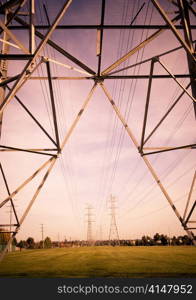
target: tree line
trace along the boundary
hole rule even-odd
[[[149,246],[160,245],[164,246],[171,245],[175,246],[182,245],[192,245],[192,241],[187,235],[179,236],[168,237],[167,235],[163,234],[156,233],[153,237],[151,237],[147,235],[142,236],[142,238],[141,239],[137,239],[133,241],[130,241],[130,245],[143,246]],[[121,242],[120,240],[120,242],[123,246],[123,241]],[[125,242],[126,244],[126,241]]]
[[[26,249],[51,248],[52,246],[52,242],[50,238],[48,237],[45,238],[44,241],[35,242],[33,237],[29,237],[25,240],[20,240],[18,243],[17,240],[14,236],[12,243],[12,245],[20,248],[20,249],[24,248]],[[8,242],[10,237],[10,233],[2,232],[5,230],[1,229],[0,230],[0,245],[5,246]]]
[[[98,240],[91,243],[87,241],[83,241],[79,240],[69,241],[65,240],[60,242],[58,241],[52,241],[50,237],[46,237],[43,241],[35,242],[34,237],[29,237],[25,240],[20,240],[18,243],[15,237],[13,240],[12,245],[13,245],[22,249],[39,249],[43,248],[66,247],[76,247],[92,245],[99,246],[109,245],[114,246],[118,245],[125,246],[153,246],[158,245],[165,246],[169,245],[173,246],[184,245],[192,245],[192,241],[187,235],[179,236],[174,236],[171,238],[164,234],[157,233],[152,237],[145,235],[138,239],[122,239],[118,241],[116,240]],[[10,235],[9,233],[3,233],[1,231],[0,237],[0,245],[6,245],[9,239]]]

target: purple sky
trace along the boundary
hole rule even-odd
[[[147,169],[138,153],[114,112],[102,89],[98,86],[87,108],[62,153],[19,232],[17,239],[23,239],[31,235],[37,240],[41,239],[40,223],[44,224],[44,233],[54,239],[61,238],[86,239],[86,206],[89,202],[94,208],[93,234],[95,239],[99,239],[102,230],[102,238],[108,238],[110,222],[109,199],[111,194],[116,196],[116,216],[120,238],[135,238],[145,234],[151,235],[157,232],[173,235],[185,234],[171,208]],[[195,152],[191,149],[174,151],[148,156],[151,162],[179,211],[183,213],[195,168]],[[148,147],[177,146],[195,143],[195,121],[192,100],[185,94],[175,108],[146,145]],[[51,147],[52,144],[14,99],[5,109],[1,144],[15,147],[34,148]],[[140,143],[143,116],[147,90],[148,80],[105,80],[105,84],[133,132]],[[87,80],[64,80],[62,81],[53,81],[61,142],[93,85],[93,81]],[[73,55],[95,70],[97,66],[96,47],[96,30],[68,30],[54,32],[51,38]],[[54,131],[51,125],[51,108],[49,102],[47,81],[29,80],[17,94],[53,137]],[[37,169],[48,158],[35,154],[8,152],[1,152],[1,157],[11,192]],[[104,31],[102,70],[109,66],[118,58],[122,56],[153,32],[110,30]],[[146,133],[151,131],[182,90],[172,79],[153,79]],[[98,24],[100,20],[100,0],[73,1],[60,24]],[[144,1],[107,0],[105,24],[128,24]],[[142,50],[132,56],[118,68],[127,66],[179,46],[179,43],[171,32],[166,31]],[[180,50],[160,58],[174,74],[188,73],[185,52]],[[17,211],[20,217],[30,200],[44,173],[43,171],[15,197]],[[142,13],[138,17],[135,24],[165,24],[151,4],[146,3]],[[52,76],[82,76],[82,74],[51,63]],[[66,64],[75,65],[70,61],[47,46],[42,54]],[[47,1],[47,8],[51,21],[59,10],[64,1]],[[150,64],[148,63],[118,74],[149,74]],[[8,76],[16,74],[21,70],[25,63],[9,63]],[[46,23],[42,7],[42,0],[37,5],[37,23]],[[3,222],[9,222],[8,208],[3,208],[0,212]],[[2,201],[7,195],[0,176],[0,194]],[[156,63],[154,74],[166,74],[162,67]],[[46,73],[44,64],[33,76],[41,76]],[[27,40],[25,34],[14,32],[27,46]],[[163,1],[167,10],[173,12],[173,6],[167,1]],[[185,87],[188,83],[188,79],[178,79]],[[10,48],[11,52],[16,53],[15,48]],[[194,190],[191,204],[196,195]]]

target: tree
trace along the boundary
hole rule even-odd
[[[176,236],[173,236],[171,240],[171,245],[174,245],[172,246],[178,245],[178,242]]]
[[[148,246],[148,241],[146,236],[142,236],[142,245],[146,246],[147,244]]]
[[[143,245],[142,240],[138,239],[136,239],[135,244],[137,246],[142,246]]]
[[[52,242],[50,238],[48,237],[46,237],[44,241],[44,247],[47,248],[51,248],[52,246]]]
[[[186,235],[185,235],[182,237],[183,245],[191,245],[192,243],[191,239]]]
[[[156,233],[153,238],[155,242],[158,242],[160,239],[160,234],[158,233]]]
[[[27,243],[27,247],[30,249],[34,249],[35,247],[35,243],[33,238],[31,237],[30,237],[26,240]]]
[[[155,245],[155,243],[153,239],[149,236],[146,237],[147,241],[147,243],[150,247],[151,246]]]
[[[25,248],[29,247],[28,246],[27,242],[23,240],[19,240],[21,241],[17,244],[17,247],[21,248],[19,249]]]
[[[182,245],[183,243],[183,237],[182,236],[178,236],[177,239],[177,245]]]
[[[168,237],[167,236],[162,234],[160,237],[160,238],[162,245],[168,245]]]
[[[142,244],[146,246],[150,246],[154,245],[154,240],[149,236],[142,236]]]

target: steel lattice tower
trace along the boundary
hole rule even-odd
[[[116,199],[115,197],[111,195],[110,200],[110,204],[111,206],[109,207],[111,211],[110,215],[111,215],[110,227],[109,234],[109,240],[110,242],[114,241],[115,243],[120,244],[119,234],[118,231],[116,219],[116,209],[115,202],[116,204]]]
[[[94,222],[92,218],[93,214],[92,212],[93,208],[89,203],[86,208],[87,212],[86,214],[87,218],[87,241],[88,245],[92,245],[93,241],[93,233],[92,226],[93,222]]]
[[[166,152],[184,149],[196,149],[196,143],[187,144],[183,141],[181,145],[147,147],[146,144],[151,138],[179,101],[185,95],[196,111],[196,87],[195,78],[196,74],[195,43],[192,33],[196,26],[192,20],[196,15],[193,1],[183,0],[174,0],[170,2],[173,8],[173,19],[160,3],[160,0],[150,0],[160,19],[159,24],[146,25],[142,23],[135,26],[134,22],[143,7],[138,11],[130,24],[105,24],[105,0],[100,0],[100,24],[84,25],[59,25],[73,1],[69,0],[65,1],[51,24],[46,11],[48,23],[46,25],[36,24],[35,19],[37,11],[34,0],[9,0],[0,5],[0,32],[1,36],[0,71],[0,135],[2,130],[2,119],[5,110],[14,99],[19,104],[47,138],[52,142],[54,148],[36,148],[36,140],[34,148],[16,147],[12,145],[0,145],[0,152],[24,152],[48,158],[48,160],[41,164],[36,170],[32,171],[31,175],[18,185],[15,189],[11,190],[7,178],[6,167],[2,159],[0,163],[0,172],[8,195],[0,203],[0,210],[7,202],[12,206],[14,223],[9,231],[10,224],[0,224],[5,231],[10,233],[10,239],[1,257],[1,260],[18,232],[57,161],[96,90],[100,88],[103,92],[117,117],[123,126],[132,143],[138,151],[143,162],[173,211],[177,220],[192,241],[196,245],[195,237],[193,232],[196,228],[192,217],[196,202],[191,203],[191,198],[196,175],[194,174],[189,195],[185,205],[185,210],[182,214],[174,204],[174,199],[169,194],[160,177],[156,168],[150,161],[149,156],[156,154],[162,155]],[[147,79],[148,83],[146,94],[141,136],[136,137],[123,114],[110,93],[106,81],[134,79],[140,80]],[[93,83],[78,113],[73,120],[64,137],[60,141],[56,108],[56,103],[53,82],[55,80],[87,80]],[[51,35],[57,30],[76,30],[92,30],[97,33],[97,43],[96,47],[97,67],[93,69],[51,39]],[[50,134],[21,100],[18,93],[28,80],[47,80],[51,105],[54,138]],[[106,68],[102,69],[103,41],[103,34],[105,30],[150,30],[154,30],[131,49],[127,49],[123,55]],[[181,93],[152,130],[147,136],[146,129],[149,114],[149,105],[151,101],[151,92],[153,79],[160,80],[168,78],[181,88]],[[122,64],[132,56],[147,45],[150,46],[153,41],[168,31],[178,43],[178,47],[160,53],[158,52],[145,60],[137,63],[137,65],[150,64],[149,70],[143,74],[134,74],[122,75],[121,71],[133,68],[135,64],[122,68]],[[18,217],[14,204],[16,195],[36,177],[43,171],[45,172],[38,186],[27,204],[22,216]],[[174,53],[180,49],[185,54],[183,58],[188,65],[188,72],[178,74],[171,72],[165,60],[170,53]],[[58,77],[51,73],[51,63],[59,64],[63,67],[80,73],[80,77],[73,76],[65,77]],[[59,62],[43,55],[43,51],[46,45],[70,61],[74,66]],[[9,74],[9,61],[25,62],[19,73]],[[45,76],[35,76],[36,72],[43,65],[45,69]],[[14,32],[23,32],[28,43],[24,44],[24,40],[17,37]],[[180,83],[179,78],[188,78],[189,82],[187,87]],[[156,71],[157,64],[161,71]],[[11,46],[13,51],[8,51]],[[13,165],[13,172],[16,171]]]

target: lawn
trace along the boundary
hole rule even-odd
[[[27,250],[20,252],[15,252],[7,254],[5,258],[0,264],[0,277],[31,277],[48,278],[56,277],[69,278],[78,277],[82,278],[87,277],[196,277],[196,247],[182,246],[174,246],[134,247],[115,247],[103,246],[101,247],[62,248],[33,250]]]

